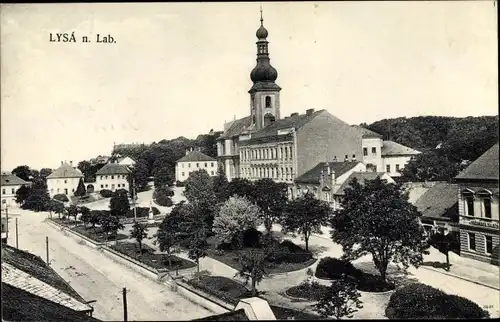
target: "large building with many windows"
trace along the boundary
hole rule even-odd
[[[499,144],[497,143],[455,177],[455,181],[458,185],[458,201],[460,234],[461,248],[460,252],[462,256],[471,258],[498,265],[500,264],[500,250],[499,237],[500,233],[499,220]]]
[[[75,191],[77,188],[79,183],[84,177],[81,171],[76,167],[74,167],[71,160],[69,163],[61,161],[60,167],[53,171],[47,178],[47,183],[48,191],[51,198],[57,194],[63,194],[67,196],[73,196]]]
[[[224,124],[224,131],[217,141],[217,154],[229,181],[238,177],[254,180],[268,178],[289,184],[290,188],[289,193],[293,196],[293,185],[296,178],[317,166],[320,162],[365,161],[372,163],[371,171],[379,172],[388,169],[386,160],[398,157],[391,169],[391,173],[395,173],[407,163],[406,157],[419,152],[409,149],[403,151],[389,141],[383,141],[381,136],[365,128],[350,125],[324,110],[307,109],[304,114],[294,113],[284,117],[281,112],[280,97],[281,88],[276,83],[278,74],[275,68],[271,66],[267,39],[268,31],[264,28],[261,16],[261,25],[256,33],[257,41],[257,65],[249,74],[253,84],[250,90],[250,107],[248,116]],[[399,160],[403,155],[405,159]]]

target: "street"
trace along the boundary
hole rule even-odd
[[[196,305],[175,292],[170,291],[168,287],[147,278],[115,262],[97,250],[80,244],[43,221],[47,217],[47,213],[38,213],[17,209],[11,213],[20,214],[16,216],[13,215],[9,221],[9,244],[15,247],[15,218],[18,217],[19,248],[30,252],[46,259],[45,237],[49,236],[49,259],[52,267],[79,293],[88,301],[97,300],[93,305],[95,309],[94,317],[104,320],[123,320],[122,288],[127,288],[128,320],[188,320],[208,316],[213,313]]]

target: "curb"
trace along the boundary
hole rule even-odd
[[[499,290],[500,292],[500,288],[487,284],[469,279],[458,275],[443,271],[440,271],[436,269],[429,267],[423,266],[419,266],[419,268],[423,268],[428,270],[436,272],[453,277],[469,282],[486,287],[496,290]]]

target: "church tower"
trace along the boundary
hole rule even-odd
[[[280,103],[279,96],[281,88],[275,82],[278,76],[276,69],[271,66],[270,62],[267,37],[269,32],[263,27],[262,7],[261,9],[261,24],[256,33],[257,39],[257,65],[251,72],[250,77],[253,83],[252,87],[249,91],[251,102],[250,106],[251,108],[252,126],[255,130],[259,130],[280,118]]]

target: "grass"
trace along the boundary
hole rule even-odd
[[[235,305],[239,302],[239,299],[244,298],[251,297],[250,291],[242,284],[236,281],[226,277],[220,276],[202,276],[198,279],[191,279],[187,283],[197,288],[222,300]]]
[[[75,227],[75,223],[74,218],[70,218],[62,219],[62,215],[60,219],[57,214],[53,214],[51,220],[56,223],[62,225],[66,227]],[[82,223],[82,222],[78,220],[76,223],[76,225],[81,225]]]
[[[219,261],[237,270],[240,270],[241,266],[239,262],[239,254],[244,250],[224,250],[222,254],[217,252],[215,248],[216,248],[217,240],[215,236],[213,236],[208,238],[207,242],[209,243],[210,247],[207,252],[210,257]],[[279,264],[269,263],[269,268],[268,266],[267,272],[271,274],[282,273],[290,272],[300,270],[306,268],[310,266],[316,262],[316,258],[311,258],[311,259],[301,263],[291,263],[283,262]]]
[[[178,270],[190,268],[197,266],[194,262],[171,255],[170,258],[173,266],[169,266],[168,257],[166,254],[160,253],[155,253],[156,250],[146,245],[142,245],[142,253],[139,252],[139,247],[137,243],[125,242],[120,242],[111,246],[111,248],[129,257],[139,261],[144,264],[155,269],[159,269]]]
[[[96,242],[101,243],[106,242],[106,238],[104,233],[101,227],[92,228],[88,227],[85,227],[82,225],[74,227],[75,226],[71,227],[71,230],[75,231],[87,237]],[[108,241],[121,240],[128,239],[129,237],[128,236],[124,234],[119,233],[115,236],[108,236]]]

